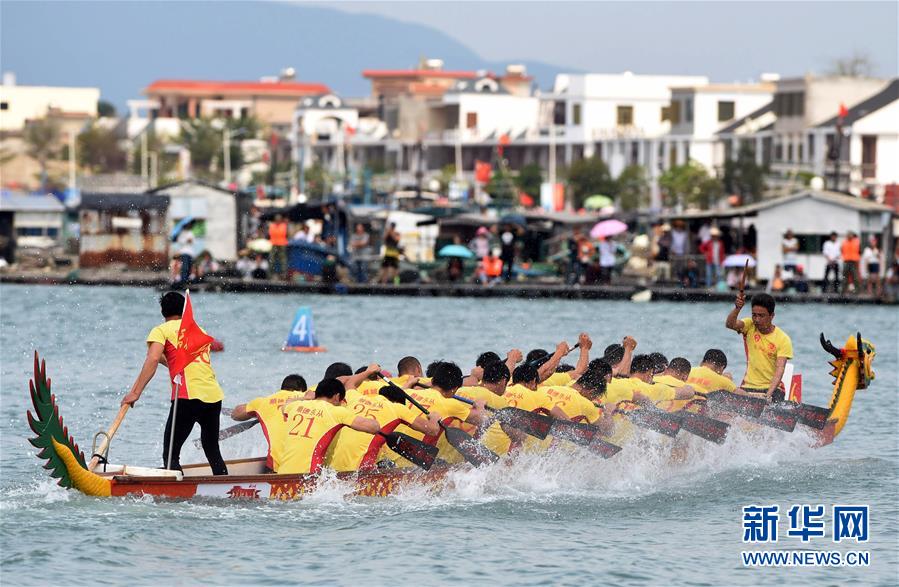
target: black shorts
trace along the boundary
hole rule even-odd
[[[399,259],[392,257],[384,257],[382,261],[381,268],[399,268]]]
[[[880,263],[869,263],[867,266],[867,271],[869,276],[872,277],[879,276],[880,268]]]
[[[785,390],[779,388],[774,391],[772,398],[773,403],[778,403],[784,401],[785,397]],[[743,391],[755,396],[765,397],[767,393],[767,389],[757,389],[741,388]]]

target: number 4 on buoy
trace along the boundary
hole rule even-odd
[[[313,352],[325,352],[326,348],[319,346],[315,332],[312,314],[311,310],[307,307],[301,307],[296,313],[289,333],[286,341],[282,347],[282,351]]]

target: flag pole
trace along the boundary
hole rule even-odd
[[[178,402],[182,380],[181,373],[177,373],[172,381],[175,385],[175,391],[172,409],[171,422],[167,455],[165,464],[165,468],[170,470],[172,460],[174,439],[176,423]],[[182,311],[182,320],[186,308],[189,303],[189,289],[185,289],[185,302]]]

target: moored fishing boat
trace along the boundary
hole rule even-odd
[[[229,475],[213,476],[207,465],[185,465],[182,472],[123,465],[104,464],[95,471],[89,470],[83,454],[63,423],[44,363],[35,352],[34,375],[29,387],[35,413],[27,412],[29,424],[36,436],[29,440],[39,450],[37,457],[48,460],[44,466],[61,486],[93,496],[147,495],[179,499],[202,497],[290,500],[300,498],[314,489],[321,479],[318,475],[280,475],[263,473],[265,458],[228,461]],[[834,358],[830,363],[834,380],[832,395],[823,426],[815,431],[818,446],[830,444],[846,425],[857,389],[866,389],[874,377],[872,365],[875,354],[874,346],[859,335],[849,337],[842,349],[838,349],[821,335],[821,344]],[[409,484],[433,484],[443,478],[450,469],[436,467],[428,471],[384,469],[367,472],[337,474],[338,479],[354,485],[354,494],[364,496],[386,496]]]

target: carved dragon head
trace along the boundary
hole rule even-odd
[[[865,389],[875,377],[872,366],[876,351],[875,346],[869,341],[861,337],[860,333],[849,337],[842,349],[836,348],[821,332],[820,342],[825,351],[834,356],[836,360],[829,362],[834,368],[830,374],[836,379],[840,377],[844,369],[852,365],[858,365],[859,370],[858,389]]]

